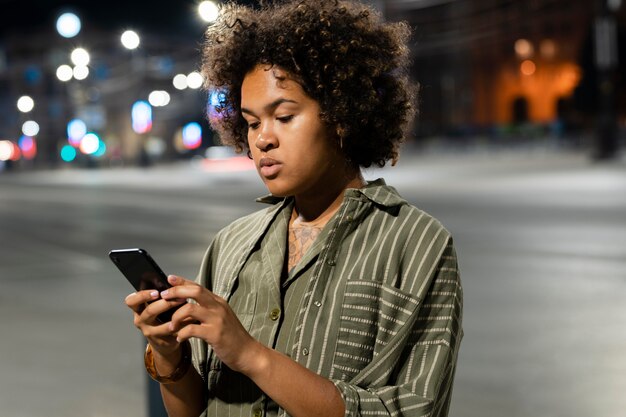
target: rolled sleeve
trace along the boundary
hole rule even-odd
[[[435,366],[431,368],[432,372],[424,371],[422,375],[407,384],[396,386],[386,386],[374,389],[367,389],[342,381],[336,380],[332,381],[339,390],[345,405],[345,417],[376,416],[409,416],[413,417],[422,416],[438,416],[447,414],[452,386],[453,369],[449,364],[450,349],[440,345],[433,349],[431,356],[440,356],[435,361]],[[431,379],[426,392],[415,392],[416,387],[422,386],[427,378]]]

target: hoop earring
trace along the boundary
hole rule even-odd
[[[246,154],[248,158],[252,160],[253,158],[251,152],[251,150],[248,150]]]

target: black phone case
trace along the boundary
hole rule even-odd
[[[160,292],[172,287],[167,281],[167,276],[145,249],[137,248],[130,248],[128,249],[118,249],[109,251],[109,257],[134,288],[138,291],[151,289],[155,289]],[[163,313],[158,316],[159,321],[164,322],[170,321],[175,308]]]

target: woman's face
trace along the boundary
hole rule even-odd
[[[271,193],[276,196],[314,196],[324,192],[330,184],[336,183],[340,175],[345,175],[347,165],[343,156],[330,136],[328,127],[321,121],[319,104],[305,93],[300,84],[290,78],[289,74],[279,68],[259,65],[245,76],[241,91],[241,112],[248,124],[248,144],[259,174]]]

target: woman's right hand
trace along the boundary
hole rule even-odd
[[[162,299],[160,293],[156,290],[143,290],[126,296],[125,303],[133,312],[135,325],[147,339],[152,349],[154,366],[158,375],[164,376],[171,375],[180,366],[182,353],[181,345],[177,342],[178,330],[170,329],[171,322],[162,323],[156,319],[158,315],[178,305],[186,303],[186,299],[173,298],[169,300]],[[205,383],[192,365],[186,374],[174,384],[161,384],[161,392],[168,415],[173,416],[199,416],[207,405],[205,398]],[[181,327],[185,326],[184,320]]]
[[[179,355],[180,346],[176,339],[177,335],[175,331],[170,330],[169,323],[162,323],[157,318],[158,315],[180,304],[184,304],[187,300],[165,300],[160,298],[160,293],[156,290],[143,290],[128,295],[125,299],[126,305],[133,311],[134,319],[134,324],[142,333],[152,347],[153,351],[164,358],[171,358],[174,362]]]

